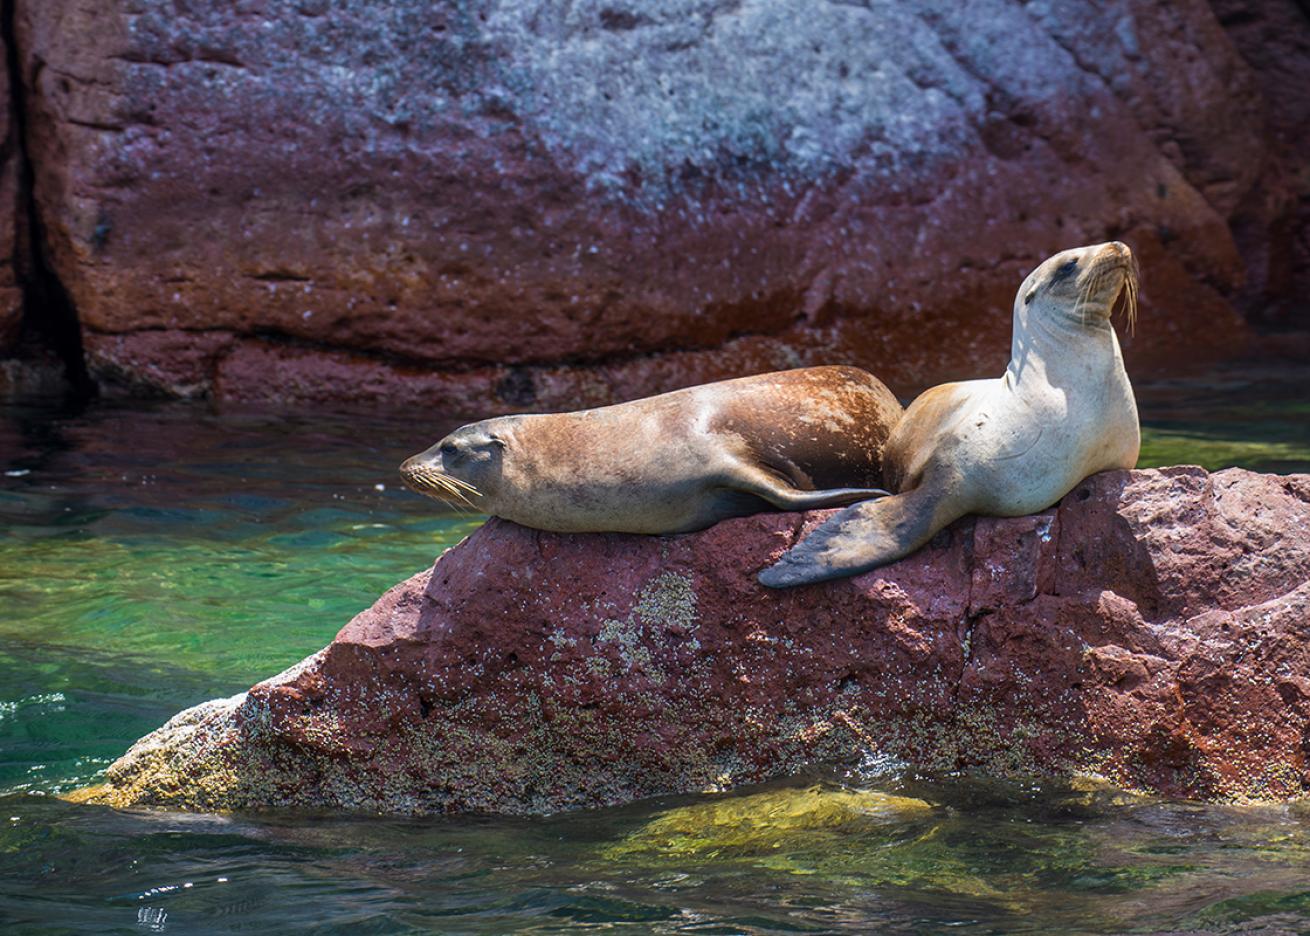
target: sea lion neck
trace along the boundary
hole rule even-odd
[[[1072,379],[1077,379],[1115,367],[1120,357],[1117,340],[1109,318],[1102,315],[1088,315],[1085,320],[1079,313],[1071,311],[1065,303],[1040,299],[1032,303],[1016,302],[1014,309],[1010,360],[1004,379],[1016,388],[1031,379],[1053,386],[1065,385]]]

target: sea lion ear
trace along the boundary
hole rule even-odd
[[[1032,300],[1035,296],[1037,291],[1037,287],[1034,287],[1027,292],[1024,297],[1024,304],[1026,305],[1030,304]]]
[[[490,436],[489,439],[490,444],[502,450],[507,446],[504,440],[495,436]]]

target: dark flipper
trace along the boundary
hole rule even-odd
[[[740,466],[734,473],[733,483],[743,490],[766,501],[777,509],[796,511],[845,506],[862,501],[889,496],[889,492],[880,489],[850,488],[838,488],[822,490],[802,490],[764,470],[753,467]]]
[[[839,488],[814,491],[794,490],[775,495],[767,494],[759,495],[778,508],[785,510],[806,510],[845,506],[863,501],[890,496],[889,492],[879,489]]]
[[[942,503],[941,492],[920,487],[909,492],[853,505],[827,520],[781,557],[777,563],[759,573],[758,579],[764,585],[777,588],[814,583],[861,573],[904,557],[920,547],[956,516],[938,517]]]

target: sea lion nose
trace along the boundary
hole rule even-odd
[[[1120,256],[1126,258],[1131,257],[1132,253],[1130,248],[1122,242],[1118,241],[1112,241],[1107,246]]]
[[[420,456],[412,456],[403,461],[398,470],[402,476],[407,478],[412,477],[419,464],[419,460]]]

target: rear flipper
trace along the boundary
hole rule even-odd
[[[903,558],[923,545],[939,530],[960,515],[943,509],[941,493],[921,486],[908,492],[853,505],[825,521],[771,566],[759,573],[758,579],[764,585],[777,588],[814,583],[861,573]]]
[[[769,495],[761,495],[773,505],[784,510],[809,510],[845,506],[868,500],[890,496],[888,491],[877,489],[839,488],[815,491],[794,490],[777,496]]]
[[[797,488],[765,471],[753,467],[739,466],[734,473],[734,487],[761,498],[778,509],[795,511],[838,507],[876,498],[889,496],[889,492],[881,489],[849,488],[838,488],[822,490],[804,490]]]

